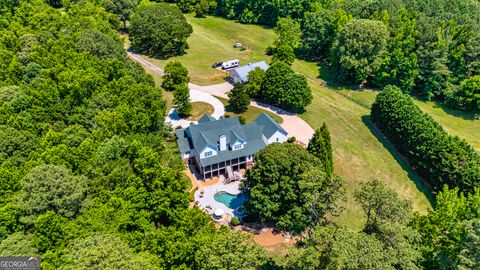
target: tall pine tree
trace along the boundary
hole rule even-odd
[[[327,126],[325,121],[320,129],[321,135],[323,137],[324,149],[324,159],[321,161],[325,163],[324,164],[327,175],[331,176],[333,173],[333,152],[330,134]]]
[[[309,153],[317,157],[321,160],[324,167],[324,170],[329,177],[333,174],[333,158],[331,140],[327,125],[323,123],[322,127],[316,130],[313,136],[310,141],[307,149]]]

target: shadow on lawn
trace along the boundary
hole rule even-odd
[[[394,158],[401,167],[408,173],[408,177],[414,182],[418,190],[420,190],[426,196],[433,207],[435,202],[435,199],[432,190],[431,186],[422,178],[416,173],[406,159],[397,151],[393,145],[380,131],[371,120],[371,116],[367,115],[362,116],[362,120],[371,132],[382,144],[389,152]]]
[[[461,118],[465,120],[469,120],[473,121],[476,120],[475,115],[475,113],[467,111],[464,111],[448,107],[448,106],[441,104],[437,102],[434,102],[434,108],[439,108],[449,115]]]

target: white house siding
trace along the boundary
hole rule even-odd
[[[231,146],[231,148],[233,151],[243,149],[244,146],[241,142],[237,141]],[[237,149],[235,147],[238,145],[242,146],[241,147]]]
[[[285,134],[277,130],[271,137],[267,139],[267,144],[270,144],[276,142],[282,143],[287,141],[288,138],[287,137]]]
[[[214,149],[210,147],[206,147],[200,154],[200,159],[205,158],[206,158],[205,153],[211,151],[212,153],[212,155],[207,157],[211,157],[217,155],[217,151]]]
[[[187,159],[191,157],[190,152],[187,152],[182,154],[182,159]]]

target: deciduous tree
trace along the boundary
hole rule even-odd
[[[245,85],[246,92],[248,93],[249,97],[253,98],[258,96],[259,95],[261,86],[263,81],[265,77],[265,72],[264,70],[257,67],[253,70],[249,72],[250,73],[246,76],[248,77],[248,81]]]
[[[231,231],[227,232],[223,231],[214,236],[212,242],[204,245],[196,252],[195,259],[199,268],[203,270],[238,269],[253,270],[262,268],[268,265],[270,260],[265,250],[253,241],[252,236],[238,231]]]
[[[228,105],[234,112],[239,113],[243,113],[247,111],[250,103],[249,95],[246,92],[245,87],[244,85],[240,83],[236,83],[232,89],[228,94],[229,99],[228,104]]]
[[[315,224],[328,213],[332,213],[337,210],[336,201],[343,196],[343,181],[339,178],[331,178],[326,176],[321,161],[299,146],[291,143],[271,144],[256,154],[254,161],[256,166],[246,172],[249,181],[244,184],[249,192],[249,198],[246,203],[246,213],[257,216],[263,221],[273,221],[280,227],[295,233],[299,233],[309,226]]]
[[[385,55],[387,42],[388,29],[382,22],[364,19],[354,20],[347,23],[337,36],[331,51],[331,58],[334,75],[338,81],[349,82],[361,83],[365,81],[376,73]]]
[[[132,16],[129,36],[132,42],[132,48],[148,55],[164,58],[176,55],[182,55],[187,47],[187,38],[192,32],[192,28],[183,15],[177,6],[164,3],[148,3],[139,5]]]
[[[181,85],[176,85],[174,92],[174,103],[177,107],[176,110],[178,114],[182,117],[185,117],[191,114],[192,110],[192,104],[190,98],[190,94],[188,86],[187,86],[183,84],[179,84]]]
[[[176,86],[179,85],[186,85],[190,82],[190,78],[188,75],[188,71],[180,62],[176,61],[173,61],[168,63],[165,67],[164,71],[165,75],[163,76],[162,87],[164,90],[169,91],[174,91]]]
[[[24,178],[22,189],[22,202],[27,211],[35,215],[41,214],[49,211],[53,211],[58,214],[67,217],[73,217],[78,213],[82,206],[83,199],[85,199],[88,180],[85,176],[74,176],[70,171],[63,167],[52,165],[41,165],[33,168]]]
[[[286,109],[302,111],[310,104],[313,97],[312,96],[311,90],[304,76],[295,73],[288,64],[278,61],[280,62],[274,62],[269,68],[266,73],[260,89],[260,94],[261,98],[273,105],[276,105]]]

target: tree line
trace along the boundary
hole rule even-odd
[[[300,46],[278,46],[276,57],[281,57],[285,62],[293,61],[293,56],[315,60],[327,64],[334,80],[345,84],[366,85],[383,88],[388,85],[396,85],[403,91],[427,100],[435,100],[455,108],[480,113],[480,90],[479,86],[480,66],[480,8],[478,1],[472,0],[449,1],[445,0],[425,1],[397,0],[392,1],[380,0],[371,1],[349,0],[318,1],[314,0],[279,1],[219,0],[215,3],[211,2],[210,14],[219,16],[245,23],[282,26],[282,20],[289,18],[298,25],[291,24],[289,30],[302,38]],[[175,1],[180,6],[184,6],[186,1]],[[200,1],[192,0],[189,5],[196,5]],[[190,11],[184,8],[184,12]]]
[[[216,238],[232,238],[232,232],[217,233],[209,217],[197,209],[188,209],[187,182],[182,174],[183,166],[177,151],[172,150],[175,140],[170,129],[163,124],[166,106],[161,89],[156,88],[152,77],[127,57],[117,31],[120,20],[95,2],[87,1],[64,2],[61,9],[53,8],[43,1],[9,1],[0,3],[0,176],[0,256],[42,256],[42,269],[210,269],[205,260],[195,260],[207,255],[200,248],[211,250]],[[253,246],[252,240],[242,234],[235,236],[234,240],[243,239],[246,246]]]
[[[415,170],[428,181],[434,189],[441,190],[445,184],[452,188],[457,187],[464,192],[472,192],[480,183],[480,155],[465,141],[457,137],[448,135],[441,126],[428,115],[423,112],[413,103],[412,98],[402,93],[398,87],[388,85],[377,97],[372,107],[371,113],[372,119],[375,123],[402,154],[408,159]]]

